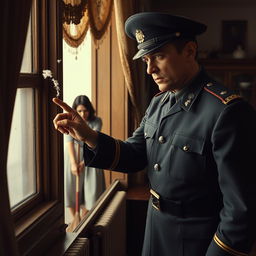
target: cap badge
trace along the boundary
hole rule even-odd
[[[137,42],[140,43],[144,42],[144,39],[145,37],[142,31],[138,29],[137,28],[135,34]]]

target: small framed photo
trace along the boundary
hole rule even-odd
[[[222,23],[222,47],[223,53],[228,53],[226,54],[232,53],[239,47],[243,49],[244,50],[246,50],[247,46],[247,20],[223,20]]]

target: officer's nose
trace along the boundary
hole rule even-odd
[[[147,66],[147,74],[152,75],[154,73],[156,73],[157,68],[153,61],[149,60],[148,59]]]

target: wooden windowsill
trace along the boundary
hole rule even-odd
[[[140,186],[137,186],[131,187],[127,189],[127,200],[140,200],[145,201],[149,200],[150,194],[148,185],[144,185]]]

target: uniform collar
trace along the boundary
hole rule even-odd
[[[200,70],[196,76],[189,82],[184,87],[184,88],[177,92],[175,94],[176,101],[181,107],[182,108],[187,111],[190,109],[202,88],[207,82],[209,79],[203,67],[201,67]],[[161,100],[161,104],[165,104],[169,99],[169,97],[172,92],[168,91],[166,92],[165,92]]]
[[[161,100],[162,105],[163,104],[171,98],[169,96],[172,94],[176,95],[175,96],[176,101],[177,103],[188,90],[188,88],[192,81],[189,82],[189,83],[185,85],[182,89],[176,92],[173,92],[169,91],[165,92]],[[193,78],[192,80],[194,80]]]
[[[191,107],[196,99],[199,93],[205,84],[208,80],[207,75],[203,67],[199,72],[189,84],[189,85],[184,88],[182,94],[179,99],[179,103],[182,109],[183,108],[185,111],[189,111]]]

